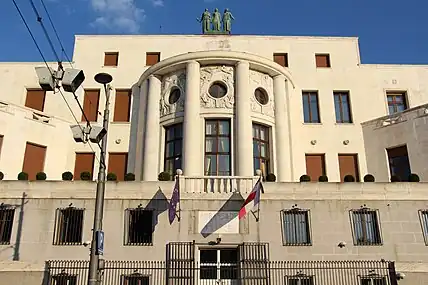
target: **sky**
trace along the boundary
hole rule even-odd
[[[290,0],[131,0],[15,0],[36,39],[47,61],[55,61],[55,57],[31,6],[32,1],[41,17],[44,24],[61,59],[67,58],[61,53],[61,46],[56,38],[42,3],[44,3],[57,31],[66,54],[71,58],[74,44],[74,35],[80,34],[201,34],[201,28],[196,20],[206,7],[210,10],[229,8],[236,19],[232,27],[232,34],[302,36],[358,36],[362,63],[428,64],[428,1],[424,0]],[[14,5],[12,0],[1,0],[0,19],[0,35],[3,40],[0,45],[0,61],[43,61]]]

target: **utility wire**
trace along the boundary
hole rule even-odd
[[[39,45],[27,23],[27,22],[15,0],[12,0],[15,7],[20,17],[32,39],[38,51],[42,58],[44,63],[48,69],[51,74],[52,78],[54,75],[51,70],[51,68],[47,62],[46,58],[41,50]],[[84,133],[84,131],[82,127],[78,121],[71,107],[67,101],[61,89],[59,87],[58,90],[67,106],[77,124],[83,133]],[[96,154],[96,153],[91,144],[89,143],[88,145],[94,153],[96,159],[100,164],[100,161]],[[36,8],[35,11],[38,16],[37,10]],[[60,67],[62,66],[60,61],[59,60]],[[49,37],[48,33],[46,37]],[[49,38],[50,44],[51,42]],[[33,6],[35,9],[34,5]]]

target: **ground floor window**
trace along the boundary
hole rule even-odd
[[[200,279],[204,280],[211,280],[213,279],[218,280],[233,279],[237,279],[237,266],[238,252],[237,248],[223,248],[219,249],[200,249]]]

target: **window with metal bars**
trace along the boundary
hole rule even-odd
[[[369,276],[371,277],[362,277],[360,281],[360,284],[363,285],[385,285],[389,284],[387,281],[386,277],[373,277]]]
[[[398,92],[394,91],[396,92],[387,92],[387,98],[389,115],[391,115],[395,113],[404,111],[408,108],[407,105],[407,97],[406,92]]]
[[[53,285],[77,285],[77,275],[73,275],[65,273],[62,273],[52,276]]]
[[[2,245],[6,245],[10,244],[11,237],[12,233],[14,219],[15,209],[13,208],[4,207],[0,207],[0,244]]]
[[[313,276],[308,276],[304,275],[300,276],[300,275],[298,276],[286,276],[286,280],[285,284],[288,285],[315,285]]]
[[[382,245],[382,241],[378,217],[378,211],[364,208],[363,209],[351,210],[351,220],[353,232],[354,241],[354,245],[364,246],[377,245]]]
[[[254,170],[254,174],[256,174],[256,170],[259,169],[262,171],[263,177],[270,173],[270,158],[269,135],[269,127],[258,124],[253,124],[253,150]]]
[[[231,150],[230,121],[228,120],[206,120],[205,127],[205,175],[210,176],[227,176],[231,175]]]
[[[139,273],[136,273],[128,275],[124,275],[122,276],[123,280],[123,285],[149,285],[150,283],[150,277]]]
[[[304,246],[311,245],[311,239],[309,215],[309,210],[295,209],[289,210],[283,210],[281,213],[282,217],[283,235],[283,244],[287,246]]]
[[[335,112],[336,118],[336,123],[351,123],[353,122],[352,118],[349,92],[347,91],[342,91],[333,93],[334,97]]]
[[[428,245],[428,210],[420,210],[419,213],[421,223],[422,231],[424,239],[426,245]]]
[[[72,207],[62,208],[56,210],[55,227],[53,245],[81,245],[83,237],[84,209],[80,209]]]
[[[133,209],[127,209],[125,212],[125,237],[124,244],[130,246],[136,246],[153,245],[153,237],[154,225],[153,221],[154,215],[154,211],[142,208],[135,208]]]

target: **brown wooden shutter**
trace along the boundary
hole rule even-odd
[[[274,63],[275,62],[280,65],[286,67],[288,67],[288,55],[287,53],[283,53],[281,54],[277,53],[273,55],[274,59]]]
[[[160,53],[146,53],[146,66],[151,66],[159,62],[160,60]]]
[[[35,180],[36,178],[36,174],[39,172],[43,172],[44,168],[45,159],[46,151],[46,147],[27,142],[24,157],[24,159],[22,171],[27,173],[29,178],[29,180]]]
[[[4,136],[2,135],[0,135],[0,154],[1,156],[2,148],[3,140]]]
[[[29,108],[30,108],[43,112],[44,108],[45,98],[46,92],[42,90],[38,89],[27,89],[26,99],[25,106]]]
[[[358,166],[358,155],[356,154],[339,154],[338,157],[339,161],[340,175],[341,180],[343,183],[345,175],[350,175],[354,176],[354,177],[357,182],[360,181]]]
[[[313,182],[317,182],[320,176],[326,174],[325,169],[325,158],[324,154],[306,154],[306,174],[311,177],[311,181]]]
[[[129,122],[130,114],[131,91],[132,90],[116,90],[115,104],[113,121],[116,122]]]
[[[85,114],[90,122],[96,122],[98,117],[99,99],[100,91],[98,90],[85,90],[83,108]],[[82,113],[82,121],[86,121],[84,116]]]
[[[91,173],[93,179],[93,172],[94,166],[95,154],[86,152],[87,153],[76,153],[75,165],[74,174],[74,180],[80,180],[80,176],[82,172],[86,171]]]
[[[107,52],[105,53],[104,62],[104,66],[118,66],[118,57],[119,53],[117,52]]]
[[[108,173],[112,173],[116,174],[118,181],[124,181],[124,177],[126,173],[127,169],[128,155],[128,153],[109,153],[108,168]]]
[[[330,56],[327,54],[317,54],[316,56],[315,54],[316,60],[316,67],[330,67]]]

